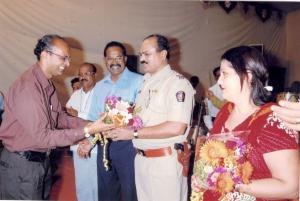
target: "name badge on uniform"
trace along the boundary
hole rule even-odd
[[[146,102],[145,103],[146,108],[148,108],[149,105],[151,100],[151,96],[157,93],[159,91],[155,89],[153,90],[149,89],[148,94],[148,98],[146,98]]]
[[[185,98],[185,92],[183,91],[178,91],[176,94],[176,98],[178,102],[184,102]]]

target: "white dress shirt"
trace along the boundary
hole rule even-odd
[[[92,96],[93,96],[94,88],[86,93],[84,91],[82,87],[81,89],[74,91],[67,103],[66,106],[67,108],[71,108],[71,107],[76,110],[77,110],[78,114],[78,117],[86,120],[87,119],[91,104]],[[76,151],[77,151],[77,149],[78,145],[73,145],[72,147],[71,145],[71,150]],[[92,149],[92,152],[96,152],[97,151],[96,149]]]

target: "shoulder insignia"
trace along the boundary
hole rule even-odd
[[[178,102],[184,102],[185,98],[185,92],[183,91],[178,91],[176,94],[176,98]]]

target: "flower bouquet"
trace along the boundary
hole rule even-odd
[[[245,142],[249,133],[248,131],[242,131],[240,132],[232,132],[213,135],[209,137],[196,154],[192,179],[192,190],[191,201],[199,201],[203,200],[203,196],[205,191],[209,190],[220,195],[219,200],[255,200],[255,197],[235,192],[235,186],[241,184],[249,184],[253,169],[252,165],[247,159],[247,154],[251,147]]]
[[[142,127],[143,123],[140,117],[136,115],[142,110],[140,108],[136,108],[135,109],[134,104],[124,101],[119,97],[113,96],[107,96],[105,102],[105,113],[107,114],[104,120],[104,123],[110,124],[114,124],[116,126],[128,126],[133,129],[138,129]]]
[[[118,127],[127,126],[133,129],[133,130],[137,130],[143,126],[143,123],[140,117],[136,115],[142,110],[140,108],[136,108],[134,104],[124,101],[119,97],[115,96],[107,96],[105,100],[105,115],[106,115],[103,121],[104,123],[109,124],[113,124]],[[104,135],[98,134],[97,134],[93,140],[94,145],[98,140],[99,140],[103,149],[103,160],[104,166],[108,172],[109,169],[109,162],[107,158],[107,153],[106,155],[107,149],[108,139],[103,136]]]

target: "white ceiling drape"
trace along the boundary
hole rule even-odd
[[[63,102],[68,96],[69,80],[76,74],[78,65],[85,61],[98,64],[100,77],[106,73],[102,54],[105,44],[113,39],[127,44],[130,54],[138,54],[139,48],[143,38],[152,33],[160,33],[171,38],[171,46],[173,47],[171,63],[175,68],[188,76],[193,75],[199,76],[202,84],[206,87],[212,84],[211,73],[212,69],[219,64],[220,56],[229,48],[243,44],[263,44],[267,50],[283,59],[285,51],[285,23],[284,18],[280,23],[273,18],[263,23],[256,17],[252,9],[246,16],[238,7],[228,15],[218,6],[205,9],[200,1],[135,1],[63,0],[0,0],[0,90],[6,91],[15,79],[35,61],[33,50],[38,39],[44,34],[55,33],[70,38],[72,50],[72,63],[70,68],[66,70],[65,75],[55,79]]]

